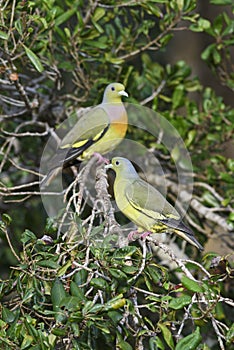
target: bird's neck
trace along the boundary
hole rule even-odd
[[[122,104],[122,101],[120,97],[119,99],[118,95],[116,98],[112,98],[110,101],[108,98],[103,97],[102,103],[105,104],[110,104],[117,103]]]
[[[116,183],[119,182],[117,183],[124,182],[128,182],[132,183],[135,180],[139,179],[139,177],[137,173],[137,172],[128,172],[124,173],[121,173],[121,176],[120,174],[116,175],[115,183],[116,181]]]

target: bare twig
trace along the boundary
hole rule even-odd
[[[150,96],[146,98],[142,101],[139,103],[142,105],[144,105],[151,101],[157,96],[158,96],[164,87],[166,83],[166,80],[162,80],[162,81],[158,87]]]
[[[196,294],[194,294],[192,298],[191,302],[185,310],[184,316],[181,323],[177,333],[175,336],[175,337],[177,340],[178,341],[180,337],[186,321],[190,316],[190,311],[194,302],[195,302],[196,298]]]
[[[217,324],[217,320],[215,318],[211,313],[210,315],[212,324],[215,332],[217,336],[219,345],[221,350],[225,350],[225,345],[224,347],[223,339],[225,339],[225,338],[220,332]]]
[[[170,249],[164,244],[158,241],[153,237],[149,235],[149,236],[146,237],[146,240],[152,243],[157,246],[161,249],[169,256],[171,260],[175,262],[180,269],[181,267],[181,269],[187,277],[197,282],[200,282],[198,281],[197,281],[186,267],[181,259],[178,259]]]
[[[5,234],[8,244],[12,253],[18,261],[20,264],[21,262],[20,258],[17,254],[13,246],[12,246],[10,238],[8,232],[7,228],[2,225],[1,228],[1,229]]]
[[[142,242],[142,260],[141,265],[139,269],[137,274],[130,279],[130,281],[136,280],[141,274],[145,268],[146,260],[147,248],[146,243],[146,239],[144,238]]]
[[[126,239],[123,235],[123,233],[119,225],[116,221],[114,215],[114,209],[111,204],[110,197],[110,196],[107,190],[108,185],[107,181],[107,177],[105,169],[101,168],[97,169],[96,177],[97,179],[95,187],[97,192],[97,198],[101,199],[102,204],[104,213],[104,216],[108,223],[109,231],[109,233],[115,233],[118,235],[119,245],[122,246],[128,245],[126,243]]]

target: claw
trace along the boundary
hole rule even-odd
[[[136,230],[132,231],[128,234],[128,239],[129,241],[133,241],[137,239],[139,235],[139,232]],[[137,237],[134,237],[134,235],[137,235]]]
[[[139,238],[142,239],[144,239],[152,233],[150,232],[144,232],[140,234],[137,230],[133,230],[135,231],[131,231],[128,235],[128,239],[129,241],[133,241]],[[134,238],[134,235],[138,235],[136,236]]]
[[[97,158],[97,163],[100,164],[102,163],[109,164],[109,160],[101,155],[100,153],[95,152],[94,151],[93,156]]]
[[[152,233],[150,232],[143,232],[140,237],[142,239],[144,239]]]

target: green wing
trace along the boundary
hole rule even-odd
[[[98,106],[87,113],[82,117],[78,121],[65,136],[62,140],[60,146],[57,150],[55,154],[50,161],[50,165],[49,166],[51,170],[56,168],[70,164],[80,156],[81,156],[83,152],[98,141],[105,135],[109,128],[110,124],[108,116],[106,112],[102,107]]]
[[[177,211],[167,201],[158,190],[153,187],[142,180],[138,179],[133,182],[126,190],[126,196],[129,202],[134,209],[145,215],[147,221],[147,217],[155,220],[155,226],[157,230],[158,228],[157,223],[159,222],[166,226],[174,229],[178,235],[190,242],[192,244],[196,246],[201,250],[203,249],[199,242],[195,238],[192,230],[184,224],[179,215]],[[154,233],[154,225],[152,225],[152,230]]]
[[[148,217],[157,220],[161,221],[171,219],[169,218],[176,220],[180,220],[180,217],[176,210],[171,206],[160,192],[152,186],[140,179],[136,179],[131,185],[127,186],[125,194],[129,202],[134,208]]]
[[[98,106],[87,113],[82,117],[78,121],[67,134],[63,139],[61,143],[60,148],[68,148],[73,147],[78,149],[80,146],[83,150],[85,144],[90,142],[94,143],[98,141],[106,132],[109,127],[110,121],[107,113],[102,107]]]

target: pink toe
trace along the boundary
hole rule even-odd
[[[108,159],[103,157],[100,153],[96,152],[95,153],[94,151],[93,156],[97,158],[97,163],[100,164],[102,163],[109,164],[109,160]]]
[[[143,232],[140,237],[142,239],[144,239],[152,233],[150,232]]]
[[[137,237],[134,237],[134,235],[137,235],[138,237],[139,233],[136,229],[135,231],[131,231],[128,235],[128,239],[129,241],[133,241],[136,240]]]

